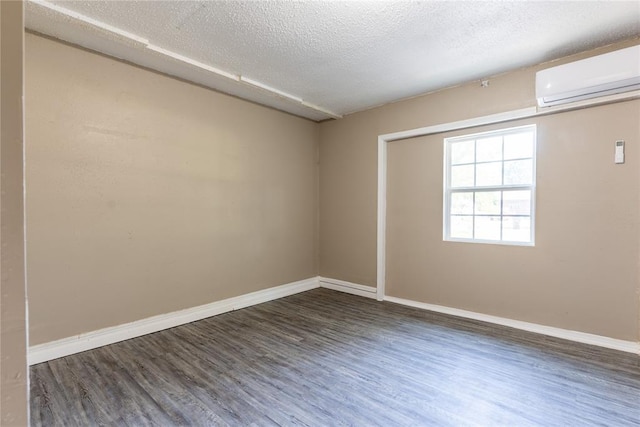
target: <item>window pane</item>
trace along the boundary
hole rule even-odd
[[[484,138],[476,140],[476,161],[479,162],[502,160],[502,136],[496,137]]]
[[[451,193],[451,214],[468,214],[472,215],[474,211],[473,208],[473,192],[466,192],[462,193]]]
[[[503,215],[530,215],[531,197],[531,191],[528,190],[524,191],[503,191]]]
[[[487,186],[502,185],[502,162],[495,162],[491,163],[477,164],[476,167],[476,186]]]
[[[492,216],[490,217],[475,217],[475,238],[485,240],[500,240],[501,225],[500,216]]]
[[[517,184],[531,184],[533,177],[533,162],[530,158],[529,160],[505,161],[504,164],[504,185]]]
[[[451,166],[451,187],[469,187],[474,185],[474,165],[467,165],[463,166]]]
[[[474,163],[474,141],[472,140],[470,141],[464,141],[460,142],[452,143],[450,147],[451,151],[451,164]]]
[[[504,159],[529,158],[533,156],[533,132],[528,131],[528,132],[506,135],[504,138]]]
[[[530,242],[531,224],[530,217],[511,217],[505,216],[502,221],[503,233],[502,240],[520,242]]]
[[[499,130],[477,135],[469,135],[445,140],[446,155],[445,188],[447,202],[445,208],[445,239],[471,241],[476,240],[512,244],[532,242],[534,206],[535,164],[536,148],[535,125]]]
[[[501,191],[492,191],[490,192],[475,192],[475,214],[484,215],[500,215],[501,207]]]
[[[455,238],[473,238],[473,216],[458,216],[452,215],[450,221],[450,237]]]

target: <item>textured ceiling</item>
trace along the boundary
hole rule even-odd
[[[640,1],[588,2],[502,1],[498,2],[318,1],[56,1],[29,0],[26,9],[26,26],[30,29],[294,114],[316,120],[335,117],[415,95],[553,59],[640,35]]]

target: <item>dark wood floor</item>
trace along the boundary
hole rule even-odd
[[[436,426],[505,425],[581,426],[594,425],[623,426],[640,425],[640,357],[487,324],[376,301],[324,289],[318,289],[31,367],[31,418],[33,426],[143,425],[254,426],[291,425],[326,426],[383,426],[432,425]]]

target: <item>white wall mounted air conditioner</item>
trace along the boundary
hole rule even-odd
[[[640,45],[638,45],[586,59],[542,70],[536,73],[536,95],[539,107],[544,107],[563,104],[640,89]]]

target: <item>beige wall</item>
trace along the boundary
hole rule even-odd
[[[442,139],[449,134],[414,139],[390,144],[389,153],[387,248],[387,295],[633,341],[639,340],[640,202],[638,151],[640,140],[640,100],[548,116],[520,123],[538,123],[538,180],[536,244],[534,248],[442,242]],[[534,74],[542,66],[517,71],[490,79],[490,87],[483,88],[476,82],[351,115],[340,121],[322,123],[320,153],[320,275],[374,286],[376,285],[377,135],[481,116],[535,105]],[[613,165],[613,144],[616,139],[627,139],[627,164],[620,166]],[[637,43],[633,41],[589,53],[591,55]],[[580,54],[563,62],[584,57]]]
[[[640,198],[639,130],[640,100],[511,123],[506,126],[534,123],[538,124],[537,171],[536,246],[530,247],[442,242],[443,207],[443,137],[495,128],[481,128],[390,143],[388,150],[387,245],[387,294],[404,298],[531,322],[635,341],[637,337],[639,236]],[[613,144],[616,139],[626,139],[626,164],[613,164]]]
[[[533,70],[521,70],[492,80],[489,88],[481,88],[479,84],[474,83],[383,106],[378,108],[350,115],[340,120],[321,123],[320,131],[321,139],[320,150],[320,272],[322,276],[344,280],[371,286],[376,286],[377,145],[378,135],[449,122],[527,107],[534,104]]]
[[[318,125],[314,123],[37,36],[26,35],[27,243],[30,313],[30,345],[34,345],[307,278],[317,276],[318,193]]]
[[[32,345],[205,303],[309,277],[320,275],[376,286],[377,135],[516,109],[534,105],[534,67],[491,78],[490,88],[481,88],[477,82],[402,101],[319,125],[30,34],[26,53],[27,105],[27,243]],[[442,135],[397,143],[390,151],[389,232],[387,294],[549,325],[636,341],[639,333],[638,273],[640,269],[638,218],[638,105],[636,101],[539,118],[538,227],[536,248],[441,243],[442,203]],[[615,167],[611,161],[613,139],[627,138],[627,165]],[[495,266],[502,258],[517,266],[504,272]],[[572,184],[573,199],[569,199],[557,180]],[[579,154],[565,160],[560,154],[575,154],[575,140],[581,141]],[[601,217],[610,214],[617,218],[614,229]],[[604,52],[612,47],[563,60],[566,61]],[[611,183],[620,183],[620,192],[607,191]],[[521,280],[520,267],[533,270]],[[469,275],[457,276],[462,262]],[[414,163],[428,151],[426,164]],[[321,169],[318,182],[318,139]],[[429,179],[425,189],[420,186],[420,179]],[[636,39],[612,48],[636,44]],[[576,179],[595,169],[586,179]]]
[[[0,426],[19,426],[28,424],[27,353],[24,260],[23,157],[23,3],[3,1],[0,5],[0,91],[1,95],[0,120],[0,259],[1,278],[0,283]]]

